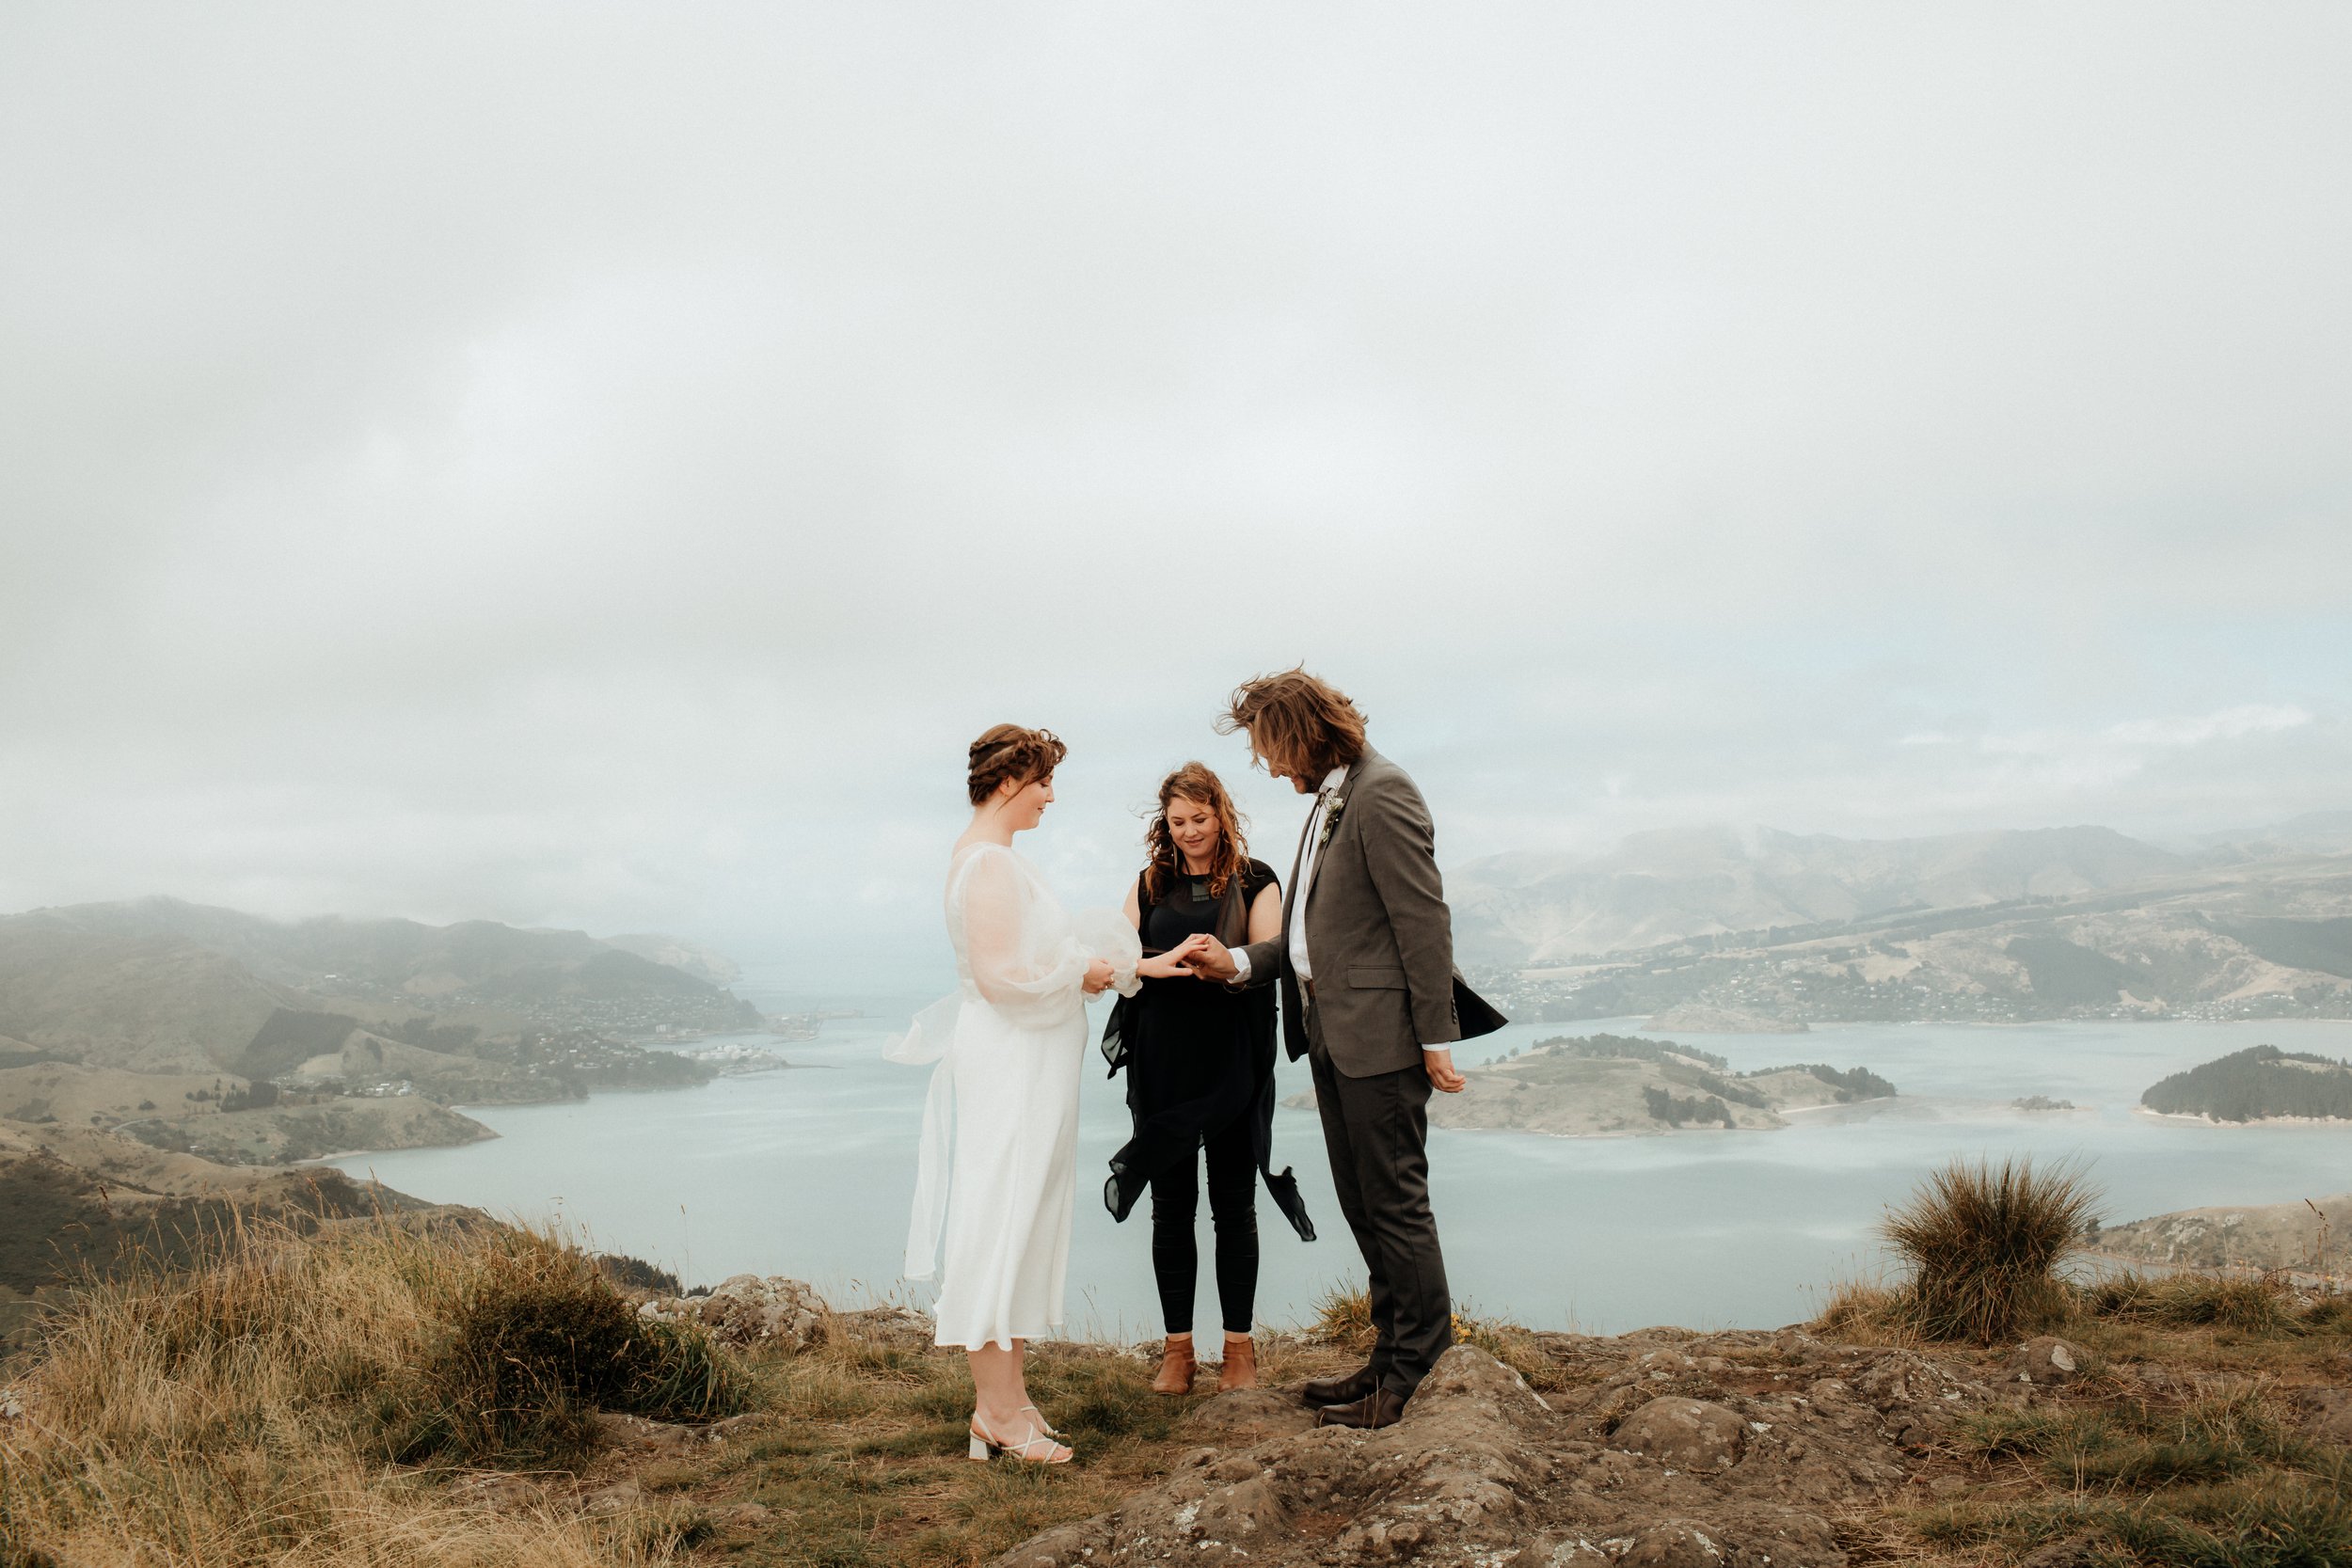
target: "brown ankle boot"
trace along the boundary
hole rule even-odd
[[[1161,1367],[1152,1385],[1152,1392],[1167,1395],[1184,1395],[1190,1392],[1197,1365],[1191,1339],[1171,1337],[1165,1340]]]
[[[1257,1385],[1257,1370],[1254,1351],[1254,1339],[1246,1338],[1238,1339],[1228,1338],[1224,1343],[1223,1361],[1218,1383],[1219,1392],[1256,1388]]]

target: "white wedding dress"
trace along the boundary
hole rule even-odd
[[[1115,911],[1088,911],[1073,922],[1025,859],[1007,847],[981,843],[962,849],[951,865],[946,892],[946,918],[961,981],[959,991],[926,1010],[888,1057],[903,1062],[937,1061],[926,1104],[916,1191],[906,1252],[907,1277],[939,1276],[935,1343],[970,1349],[1041,1336],[1061,1323],[1074,1198],[1078,1092],[1088,1035],[1082,983],[1091,958],[1108,959],[1121,993],[1133,993],[1140,950],[1135,929]]]

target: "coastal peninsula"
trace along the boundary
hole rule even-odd
[[[1603,1035],[1542,1041],[1523,1053],[1467,1072],[1468,1085],[1460,1095],[1438,1097],[1429,1107],[1432,1122],[1449,1128],[1529,1132],[1559,1136],[1640,1135],[1705,1130],[1770,1131],[1788,1126],[1788,1117],[1831,1106],[1896,1096],[1895,1085],[1863,1068],[1840,1069],[1821,1064],[1794,1064],[1742,1073],[1732,1072],[1726,1058],[1687,1044]]]

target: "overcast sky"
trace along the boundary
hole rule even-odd
[[[680,932],[808,980],[937,961],[936,893],[970,736],[999,719],[1053,726],[1073,748],[1034,851],[1077,904],[1117,895],[1159,772],[1194,755],[1237,777],[1245,753],[1208,725],[1237,678],[1303,659],[1352,693],[1437,808],[1445,863],[1514,847],[1596,848],[1634,829],[1717,820],[1867,836],[2090,821],[2161,836],[2352,804],[2352,9],[2340,5],[1683,6],[92,6],[12,3],[0,12],[0,910],[163,892],[284,916],[332,911]],[[1286,863],[1299,806],[1260,779],[1244,787],[1267,858]]]

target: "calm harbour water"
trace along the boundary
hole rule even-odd
[[[2085,1159],[2112,1222],[2202,1205],[2272,1203],[2352,1190],[2352,1126],[2217,1128],[2156,1120],[2132,1112],[2142,1090],[2161,1076],[2258,1042],[2352,1057],[2352,1022],[1836,1025],[1802,1035],[1683,1037],[1745,1069],[1809,1059],[1868,1067],[1897,1084],[1900,1099],[1819,1114],[1785,1131],[1595,1139],[1433,1131],[1432,1188],[1454,1295],[1470,1308],[1537,1326],[1615,1332],[1663,1322],[1702,1328],[1773,1326],[1809,1317],[1834,1281],[1882,1270],[1873,1227],[1928,1171],[1954,1155]],[[898,1278],[927,1071],[882,1062],[880,1047],[928,997],[833,999],[867,1016],[825,1023],[821,1039],[780,1046],[799,1069],[723,1079],[695,1089],[600,1095],[580,1103],[473,1110],[501,1138],[464,1148],[355,1155],[333,1163],[416,1196],[535,1220],[562,1217],[600,1247],[652,1259],[695,1283],[744,1272],[808,1278],[838,1303],[929,1297]],[[1091,1053],[1082,1096],[1079,1189],[1069,1302],[1070,1334],[1138,1339],[1159,1333],[1144,1211],[1116,1226],[1096,1197],[1106,1159],[1127,1132],[1122,1089]],[[1263,1199],[1260,1321],[1296,1323],[1330,1284],[1362,1275],[1333,1196],[1314,1114],[1282,1109],[1276,1117],[1277,1163],[1295,1165],[1321,1239],[1303,1244]],[[1625,1020],[1510,1027],[1462,1051],[1465,1066],[1553,1036],[1607,1032],[1663,1037]],[[2074,1113],[2020,1114],[2008,1101],[2037,1093],[2086,1108]],[[1200,1323],[1216,1321],[1204,1203]],[[1305,1064],[1283,1063],[1282,1094],[1305,1087]],[[738,989],[771,1010],[788,1001],[753,987]]]

